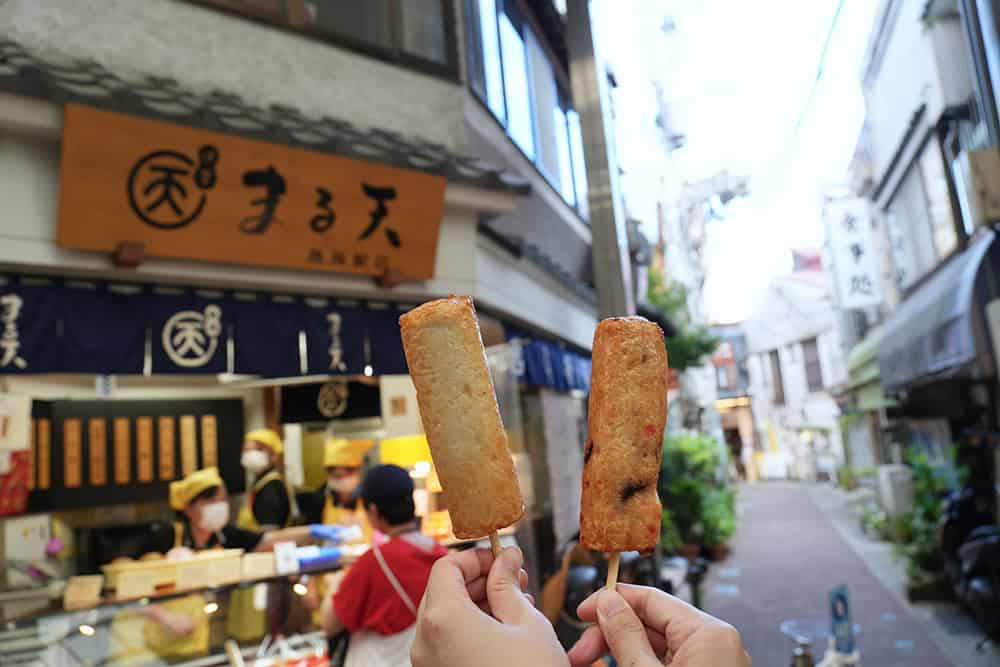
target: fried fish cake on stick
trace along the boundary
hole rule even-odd
[[[581,509],[581,542],[586,548],[611,553],[608,582],[612,587],[617,576],[618,552],[633,550],[649,553],[659,540],[662,508],[656,491],[662,454],[662,441],[666,417],[668,360],[662,332],[657,325],[641,317],[602,319],[595,331],[592,356],[591,392],[589,400],[589,436],[585,447]]]
[[[416,389],[421,418],[456,536],[460,538],[475,538],[490,535],[494,552],[500,548],[495,531],[515,523],[523,514],[524,506],[501,418],[471,296],[453,296],[423,304],[400,317],[402,339],[409,370]]]

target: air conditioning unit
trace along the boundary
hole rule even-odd
[[[993,148],[980,150],[964,151],[956,158],[953,169],[963,214],[973,225],[977,226],[1000,221],[1000,150]]]
[[[901,464],[885,464],[877,467],[877,484],[879,501],[888,516],[896,517],[909,511],[913,508],[913,493],[912,472],[908,466]]]

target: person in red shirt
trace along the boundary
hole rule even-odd
[[[348,571],[336,591],[323,605],[323,628],[330,637],[345,629],[351,633],[345,667],[390,665],[394,667],[410,665],[409,654],[415,630],[416,615],[434,562],[448,553],[445,548],[419,531],[413,501],[414,484],[406,470],[394,465],[381,465],[369,470],[361,486],[360,497],[372,526],[391,539],[382,545],[375,544]]]

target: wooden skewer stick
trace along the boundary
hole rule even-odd
[[[499,538],[498,532],[494,530],[489,535],[490,542],[491,546],[491,550],[494,558],[498,558],[502,550]]]
[[[614,590],[616,586],[619,572],[620,562],[620,552],[615,552],[610,555],[608,566],[608,571],[606,583],[606,588],[610,590]]]

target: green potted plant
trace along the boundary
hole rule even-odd
[[[712,560],[721,561],[729,554],[728,541],[735,532],[735,495],[729,488],[709,490],[704,496],[702,503],[703,530],[702,543],[709,549]]]
[[[672,531],[671,540],[677,543],[673,550],[688,558],[696,558],[704,546],[721,546],[731,535],[735,525],[732,515],[726,516],[724,496],[715,495],[721,492],[726,493],[725,484],[717,479],[721,461],[721,447],[715,439],[702,435],[667,436],[664,441],[662,465],[658,489]]]
[[[901,516],[896,529],[898,542],[896,548],[896,554],[905,560],[908,578],[908,596],[911,601],[941,599],[948,596],[948,588],[944,582],[942,557],[940,552],[939,531],[943,499],[947,492],[961,485],[968,472],[955,464],[955,448],[952,447],[943,461],[930,461],[925,453],[915,448],[908,450],[906,460],[911,469],[913,477],[913,509]]]

